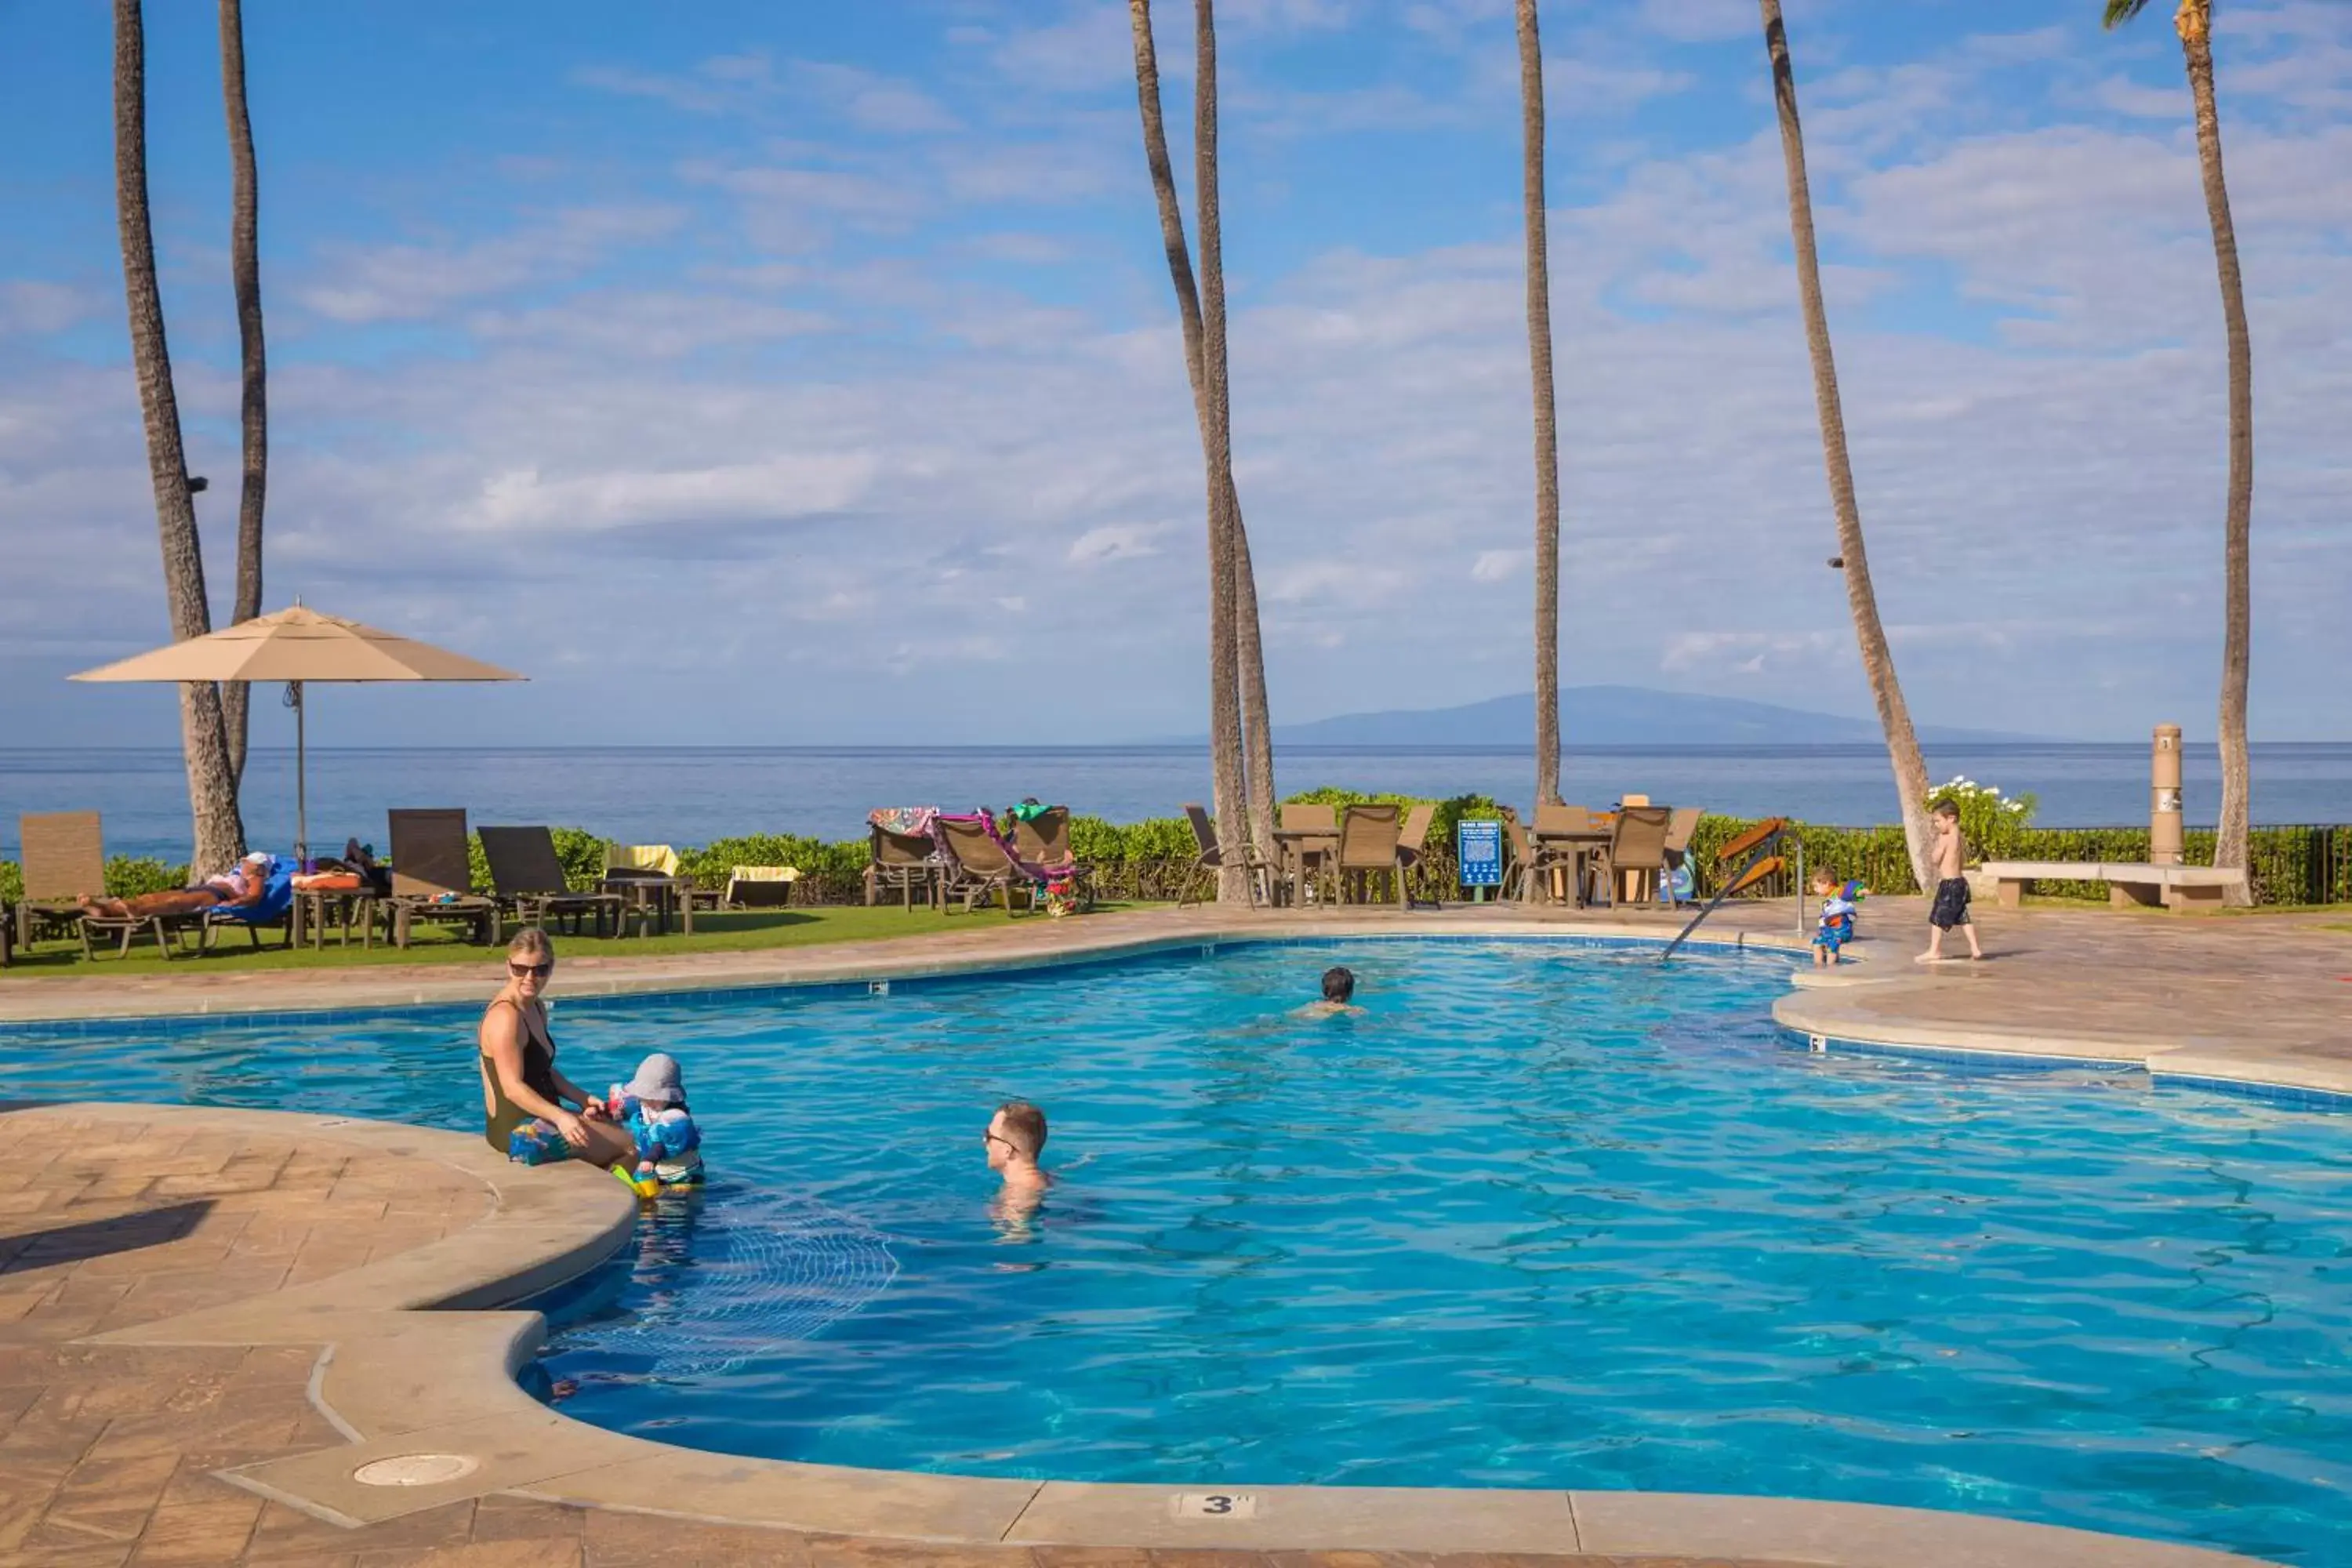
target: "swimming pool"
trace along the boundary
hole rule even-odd
[[[616,1264],[567,1294],[543,1370],[579,1418],[704,1448],[834,1463],[1074,1479],[1576,1487],[1767,1493],[1956,1509],[2212,1544],[2313,1566],[2352,1560],[2352,1121],[2089,1070],[1985,1072],[1798,1049],[1768,1021],[1788,960],[1702,952],[1661,968],[1652,949],[1454,939],[1273,944],[892,988],[560,1005],[556,1022],[569,1074],[600,1087],[653,1047],[681,1055],[718,1184],[698,1202],[665,1207]],[[77,1031],[0,1033],[6,1091],[313,1109],[478,1126],[467,1016],[440,1011],[166,1030],[133,1056]],[[1060,1186],[1026,1222],[991,1213],[979,1131],[991,1106],[1018,1093],[1048,1108]],[[1286,1016],[1332,961],[1361,973],[1366,1017],[1311,1025]]]

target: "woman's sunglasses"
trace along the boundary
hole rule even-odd
[[[532,977],[543,979],[551,975],[554,967],[552,959],[535,964],[527,964],[509,962],[508,966],[511,975],[517,978]]]

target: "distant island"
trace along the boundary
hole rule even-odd
[[[1560,697],[1563,745],[1728,745],[1880,743],[1884,737],[1876,720],[1850,718],[1748,700],[1621,686],[1566,688]],[[1360,747],[1474,747],[1533,745],[1534,699],[1528,692],[1450,708],[1360,713],[1274,728],[1276,742],[1288,745]],[[2033,742],[2041,736],[1923,725],[1920,739],[1928,743],[1989,743]]]

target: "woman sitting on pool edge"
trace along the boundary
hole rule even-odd
[[[636,1156],[633,1140],[604,1116],[603,1108],[558,1071],[542,995],[555,963],[551,942],[541,928],[527,927],[517,932],[507,949],[508,980],[486,1010],[478,1033],[478,1059],[486,1114],[486,1139],[498,1152],[532,1163],[568,1158],[586,1161],[606,1168]]]

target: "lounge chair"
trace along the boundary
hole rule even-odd
[[[1702,814],[1702,808],[1695,807],[1674,807],[1664,849],[1664,869],[1660,885],[1673,905],[1694,900],[1696,890],[1695,874],[1687,878],[1679,876],[1688,863],[1688,847]]]
[[[1066,875],[1074,889],[1080,909],[1090,909],[1095,901],[1092,867],[1077,861],[1071,847],[1071,814],[1066,806],[1055,806],[1032,816],[1016,818],[1013,826],[1012,847],[1016,857],[1044,869]]]
[[[1193,900],[1193,890],[1203,872],[1220,873],[1230,864],[1237,864],[1249,874],[1248,889],[1251,907],[1257,907],[1263,892],[1271,902],[1271,869],[1246,837],[1231,848],[1223,844],[1205,809],[1197,803],[1187,803],[1182,808],[1195,837],[1198,856],[1185,876],[1178,901],[1179,908]]]
[[[1013,911],[1013,890],[1016,885],[1026,890],[1033,912],[1037,907],[1037,890],[1043,877],[1039,868],[1018,862],[992,830],[992,825],[983,816],[954,816],[941,815],[934,823],[946,858],[945,878],[941,890],[943,900],[961,896],[966,914],[992,895],[1001,895],[1008,917]]]
[[[733,866],[723,896],[723,906],[733,909],[780,908],[791,904],[794,886],[803,875],[795,866]]]
[[[163,957],[173,957],[173,934],[200,929],[204,919],[202,911],[138,917],[110,917],[85,914],[79,902],[82,895],[106,896],[105,867],[100,815],[95,812],[26,814],[20,817],[24,894],[17,907],[17,938],[27,945],[45,936],[78,935],[85,959],[96,959],[93,935],[120,936],[119,954],[127,957],[136,936],[152,932]]]
[[[520,924],[546,926],[551,921],[569,921],[575,934],[583,917],[593,917],[600,938],[618,929],[625,900],[617,893],[572,891],[547,826],[483,827],[478,832],[489,868],[494,897],[511,910]]]
[[[1426,856],[1426,838],[1433,820],[1435,806],[1433,803],[1423,802],[1412,805],[1406,813],[1400,834],[1396,855],[1401,884],[1405,889],[1402,900],[1409,909],[1412,903],[1408,879],[1412,871]]]
[[[497,902],[472,891],[467,816],[461,808],[394,809],[388,813],[392,893],[386,911],[394,946],[407,947],[413,924],[420,921],[460,925],[478,942],[495,945],[501,933]]]
[[[1673,817],[1670,809],[1663,806],[1630,805],[1621,807],[1610,843],[1601,856],[1596,868],[1598,884],[1608,889],[1612,908],[1621,907],[1621,877],[1655,877],[1664,864],[1664,847]],[[1623,903],[1644,902],[1645,890],[1638,890]]]
[[[901,891],[905,908],[911,913],[917,890],[920,889],[927,907],[937,907],[941,900],[942,869],[941,852],[934,834],[929,829],[919,833],[899,832],[873,822],[870,826],[870,856],[866,877],[866,903],[874,906],[880,892],[893,889]]]
[[[292,881],[300,863],[288,857],[272,857],[266,873],[261,899],[250,905],[218,907],[203,912],[199,927],[201,951],[210,952],[216,933],[226,929],[244,929],[257,952],[260,947],[260,931],[275,927],[283,932],[281,945],[289,948],[294,944],[293,906],[295,896]]]
[[[1404,882],[1398,855],[1400,840],[1400,807],[1393,804],[1349,805],[1339,814],[1339,842],[1336,863],[1343,898],[1360,890],[1368,902],[1371,879],[1385,873],[1391,879],[1396,901],[1402,907],[1406,902]]]

